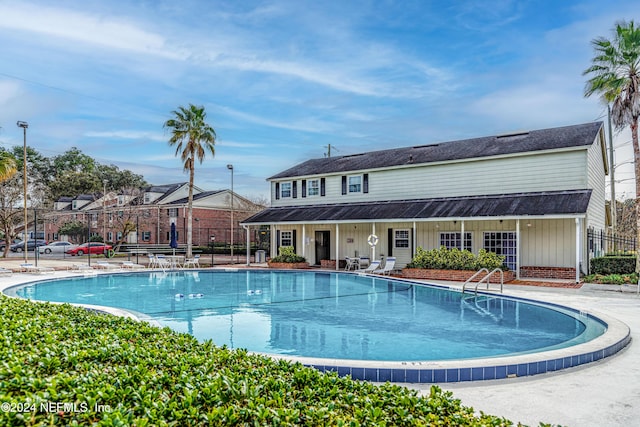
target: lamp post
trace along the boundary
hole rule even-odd
[[[232,164],[228,164],[227,167],[231,172],[231,263],[234,264],[234,208],[234,193],[233,182],[234,168]]]
[[[27,231],[27,224],[28,220],[27,215],[27,161],[26,138],[26,131],[28,127],[28,123],[24,121],[17,121],[17,126],[23,128],[23,193],[24,223],[23,229],[24,257],[24,262],[27,263],[28,261],[27,240],[28,242]]]
[[[106,235],[106,224],[107,220],[106,213],[106,186],[108,181],[107,179],[103,179],[103,242],[105,243],[107,242]]]

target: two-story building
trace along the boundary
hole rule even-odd
[[[313,265],[325,259],[341,260],[346,257],[367,256],[378,259],[394,255],[400,268],[410,262],[418,246],[428,249],[440,247],[467,249],[476,253],[482,248],[505,256],[507,266],[520,277],[551,277],[577,279],[586,270],[587,248],[585,237],[588,228],[605,229],[605,176],[608,172],[605,137],[602,122],[368,152],[337,157],[311,159],[268,178],[271,188],[271,207],[245,220],[242,225],[251,227],[267,225],[271,227],[271,252],[275,254],[280,246],[292,246]]]
[[[74,221],[86,224],[91,235],[101,235],[105,241],[144,244],[169,244],[171,223],[176,225],[178,243],[183,245],[186,241],[188,198],[188,182],[162,185],[155,185],[142,189],[132,189],[102,194],[84,194],[73,197],[62,197],[54,203],[54,210],[46,213],[44,221],[45,238],[49,240],[57,240],[61,238],[60,228],[66,224]],[[194,245],[209,245],[213,237],[217,243],[244,242],[244,231],[238,222],[264,208],[227,189],[215,191],[204,191],[196,186],[194,190],[193,203],[192,241]],[[235,236],[231,240],[232,231]]]

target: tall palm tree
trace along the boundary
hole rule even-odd
[[[640,245],[640,147],[638,139],[638,120],[640,116],[640,29],[635,26],[634,21],[616,23],[612,40],[601,37],[592,40],[595,55],[592,60],[592,65],[582,73],[590,77],[587,81],[584,94],[588,97],[598,93],[604,102],[611,105],[611,120],[618,131],[630,125],[634,155],[634,163],[636,194],[636,209],[637,241]],[[640,255],[636,262],[636,271],[640,273]]]
[[[14,157],[9,153],[5,151],[0,151],[0,182],[4,181],[12,177],[17,171],[16,162]]]
[[[186,108],[181,106],[176,110],[172,112],[173,118],[166,121],[163,125],[164,129],[170,131],[171,137],[168,142],[170,146],[176,146],[175,156],[179,155],[184,163],[184,171],[189,171],[189,183],[187,229],[187,257],[192,257],[192,246],[193,192],[196,158],[201,164],[207,151],[215,157],[215,149],[216,133],[212,126],[206,123],[206,113],[204,107],[191,104]]]

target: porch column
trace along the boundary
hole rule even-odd
[[[371,246],[372,254],[371,260],[369,261],[373,262],[375,259],[375,245],[373,246]],[[376,222],[372,223],[372,235],[376,235],[376,232],[375,223]]]
[[[306,244],[307,246],[306,237],[306,227],[304,223],[302,226],[302,256],[305,257],[306,257]]]
[[[414,220],[413,224],[412,249],[412,259],[415,257],[416,253],[416,249],[417,243],[416,238],[417,240],[417,234],[416,223]]]
[[[339,224],[336,224],[336,245],[335,249],[336,253],[335,252],[336,264],[336,271],[340,270],[339,269]]]
[[[246,266],[250,266],[250,258],[251,250],[250,237],[251,239],[250,232],[250,226],[243,226],[244,229],[245,227],[246,235]]]
[[[271,248],[270,253],[271,257],[274,257],[278,255],[277,250],[277,244],[278,246],[277,238],[276,227],[275,225],[271,225],[270,238],[271,242]]]
[[[580,261],[581,253],[580,255],[581,250],[580,245],[580,219],[576,217],[575,220],[576,229],[575,227],[576,239],[576,256],[575,265],[576,271],[575,282],[579,284],[580,278]]]
[[[464,250],[465,248],[464,241],[465,243],[465,237],[464,239],[465,233],[465,221],[463,220],[461,220],[461,250]]]
[[[520,218],[516,219],[516,279],[520,280],[520,248],[521,244],[520,233]]]

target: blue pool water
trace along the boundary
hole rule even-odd
[[[525,353],[560,348],[588,341],[605,332],[606,326],[597,320],[566,309],[525,302],[521,300],[482,295],[463,294],[458,291],[383,278],[331,272],[298,272],[255,270],[234,271],[192,271],[113,274],[53,280],[24,285],[11,289],[6,293],[30,299],[98,305],[122,308],[150,316],[161,324],[180,332],[188,332],[201,340],[210,339],[216,344],[258,352],[309,357],[389,361],[422,361],[479,358]]]

